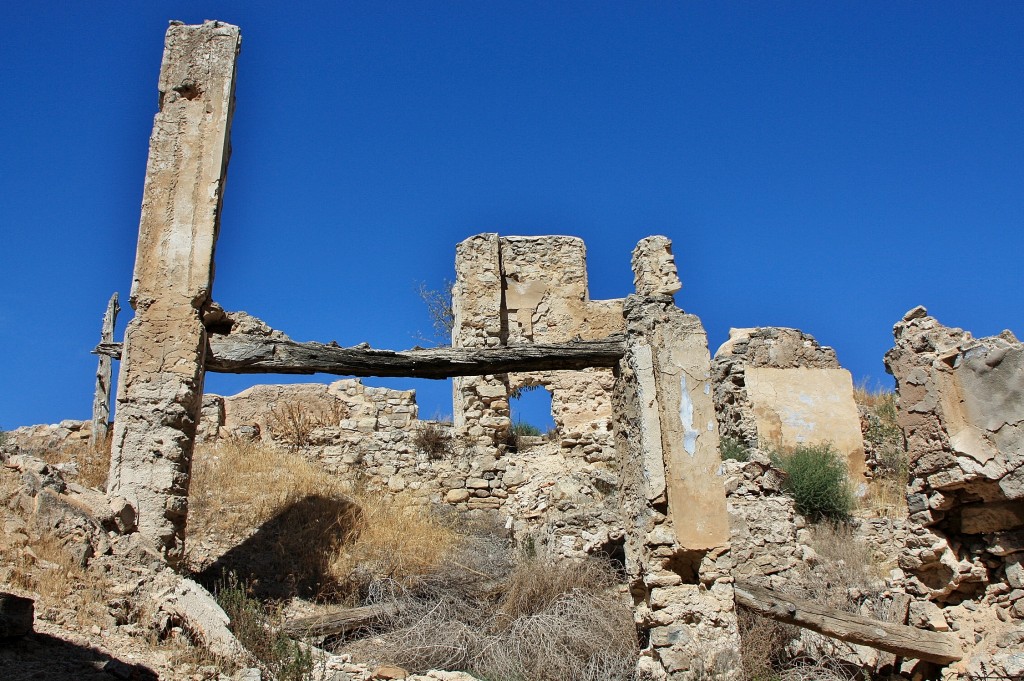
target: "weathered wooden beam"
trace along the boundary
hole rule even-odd
[[[819,633],[848,642],[874,648],[903,656],[945,665],[962,659],[963,654],[956,638],[949,634],[918,629],[910,626],[879,621],[874,619],[828,608],[814,602],[797,599],[765,588],[745,583],[735,583],[735,593],[737,603],[772,619],[806,628]]]
[[[111,387],[111,360],[109,356],[100,355],[96,373],[96,385],[94,393],[90,439],[90,445],[94,447],[106,439],[109,426]],[[118,293],[116,291],[111,297],[103,317],[101,329],[101,343],[109,343],[113,341],[114,331],[117,316],[120,310]]]
[[[351,376],[404,377],[442,379],[451,377],[552,370],[575,370],[590,367],[614,367],[624,353],[624,338],[620,333],[603,339],[554,344],[511,345],[488,348],[444,348],[397,351],[366,348],[346,348],[311,342],[306,343],[244,335],[211,335],[205,363],[206,371],[225,373],[329,374]],[[117,343],[101,343],[93,352],[119,358],[122,346]]]
[[[399,609],[395,603],[381,603],[373,605],[352,608],[310,617],[297,619],[287,622],[282,627],[282,632],[289,636],[300,638],[313,637],[332,636],[380,621],[384,618],[393,616],[398,613]]]

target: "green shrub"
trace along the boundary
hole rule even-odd
[[[772,455],[773,462],[786,473],[784,489],[796,502],[797,511],[813,522],[825,520],[836,522],[847,520],[853,505],[854,497],[847,476],[846,462],[834,449],[831,444],[817,445],[801,445],[786,453],[776,452]]]
[[[742,462],[749,461],[750,453],[748,448],[741,442],[735,438],[727,437],[722,437],[720,443],[721,458],[724,460],[734,460]]]
[[[250,595],[246,584],[239,581],[234,573],[227,573],[219,582],[215,591],[215,597],[230,619],[230,628],[240,643],[280,681],[310,681],[314,678],[315,664],[309,651],[272,626],[280,617]]]

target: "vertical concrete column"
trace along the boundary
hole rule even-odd
[[[199,314],[210,298],[214,271],[214,257],[229,151],[229,135],[240,32],[238,27],[210,20],[201,25],[172,24],[167,31],[159,82],[159,106],[151,137],[130,303],[137,313],[126,329],[119,379],[108,494],[122,496],[137,508],[139,530],[174,564],[182,557],[193,446],[202,397],[206,333]]]
[[[640,665],[646,677],[667,679],[732,678],[739,676],[738,639],[729,550],[729,526],[719,450],[718,431],[710,383],[710,359],[705,332],[699,319],[675,307],[672,294],[680,288],[667,238],[653,237],[641,241],[632,257],[638,294],[628,297],[623,310],[627,328],[626,352],[617,372],[613,401],[616,444],[620,459],[623,516],[627,532],[627,570],[634,596],[638,625],[649,635]]]
[[[456,281],[453,294],[454,323],[453,346],[459,348],[478,348],[495,347],[505,344],[507,332],[504,322],[505,317],[500,242],[497,234],[489,233],[472,236],[458,244],[456,250]],[[510,425],[509,389],[507,374],[454,378],[454,424],[472,440],[489,447],[497,444],[502,447]]]

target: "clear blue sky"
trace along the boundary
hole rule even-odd
[[[0,192],[0,428],[89,416],[100,318],[110,292],[129,289],[163,36],[168,20],[219,19],[240,25],[243,33],[230,165],[213,296],[228,309],[245,309],[296,338],[404,349],[430,328],[415,283],[437,286],[452,274],[455,243],[474,233],[578,235],[588,243],[592,298],[620,297],[631,291],[629,252],[641,237],[659,232],[672,237],[684,287],[676,302],[704,320],[714,350],[733,326],[794,325],[832,346],[856,378],[891,385],[882,365],[894,322],[913,305],[924,304],[942,321],[986,336],[1007,328],[1024,337],[1024,5],[1019,2],[529,3],[461,2],[103,2],[3,2]],[[388,381],[418,388],[423,416],[451,411],[447,383]],[[207,390],[232,393],[254,379],[211,375]]]

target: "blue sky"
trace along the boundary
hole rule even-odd
[[[832,346],[856,379],[891,386],[882,364],[893,324],[909,308],[922,303],[944,323],[987,336],[1007,328],[1024,337],[1024,229],[1024,6],[1018,2],[953,3],[865,2],[600,3],[393,2],[389,3],[129,2],[4,2],[0,64],[5,100],[0,109],[0,234],[0,428],[89,416],[100,318],[111,291],[128,293],[163,36],[168,20],[220,19],[242,26],[243,44],[214,297],[228,309],[245,309],[297,339],[408,348],[431,326],[415,287],[451,278],[455,243],[474,233],[578,235],[587,241],[592,298],[620,297],[631,291],[629,253],[639,238],[656,232],[672,237],[684,287],[676,303],[703,318],[714,350],[733,326],[794,325]],[[422,416],[450,413],[450,387],[439,382],[367,381],[419,390]],[[210,375],[207,390],[229,394],[254,382],[253,378]]]

